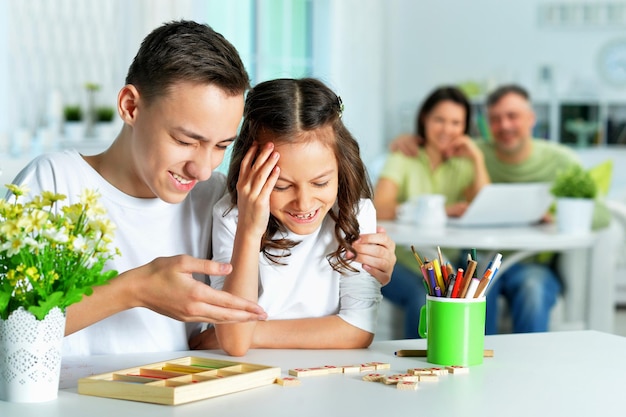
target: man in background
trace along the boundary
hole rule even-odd
[[[486,101],[488,121],[494,141],[481,140],[477,143],[484,155],[485,163],[492,183],[535,182],[552,182],[560,171],[574,164],[580,164],[578,156],[568,147],[554,142],[533,138],[532,131],[536,119],[528,93],[523,87],[511,84],[499,87],[488,96]],[[496,334],[498,330],[498,295],[502,295],[506,299],[512,318],[512,331],[516,333],[547,331],[551,311],[563,286],[554,266],[554,256],[549,256],[550,260],[546,261],[544,255],[541,260],[533,258],[515,264],[499,275],[490,287],[487,303],[486,334]],[[403,135],[394,140],[389,147],[393,151],[400,151],[409,155],[417,153],[417,142],[415,136]],[[603,206],[597,205],[594,214],[594,228],[606,227],[609,223],[611,214]]]

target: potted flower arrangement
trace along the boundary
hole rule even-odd
[[[0,199],[0,399],[18,402],[48,401],[57,397],[60,372],[61,348],[65,325],[65,309],[93,292],[93,286],[105,284],[118,273],[105,268],[105,263],[119,254],[119,250],[110,248],[115,227],[107,217],[104,207],[98,202],[99,194],[85,189],[77,203],[59,207],[59,202],[65,199],[64,195],[45,191],[28,201],[22,201],[28,189],[7,183],[6,188],[13,194],[9,200]]]
[[[587,233],[591,230],[591,226],[593,217],[594,200],[598,193],[597,186],[591,174],[580,165],[575,164],[567,168],[557,174],[551,188],[551,192],[556,198],[556,217],[558,229],[562,232],[571,233]]]

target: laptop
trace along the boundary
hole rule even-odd
[[[498,183],[484,186],[461,217],[448,217],[448,226],[482,227],[487,226],[520,226],[538,223],[546,213],[553,201],[553,197],[550,192],[551,183]]]

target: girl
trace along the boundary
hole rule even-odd
[[[214,208],[214,259],[233,263],[233,272],[225,277],[211,277],[211,285],[260,304],[268,314],[268,321],[240,324],[217,324],[215,333],[220,347],[230,355],[243,356],[249,348],[364,348],[373,341],[381,284],[358,263],[351,260],[356,254],[353,244],[361,233],[375,232],[376,222],[371,189],[364,165],[360,158],[358,144],[341,122],[342,102],[323,82],[313,79],[280,79],[261,83],[249,92],[245,105],[243,125],[234,146],[227,182],[229,193]],[[203,334],[192,344],[200,348],[213,347],[210,334]]]
[[[407,156],[399,152],[390,155],[383,168],[376,186],[374,200],[379,220],[395,219],[398,205],[422,194],[443,194],[446,198],[446,211],[449,216],[459,216],[463,214],[469,203],[486,183],[490,182],[482,152],[468,135],[471,117],[469,100],[457,87],[446,86],[435,89],[424,101],[416,116],[416,130],[419,146],[419,153],[415,156]],[[420,308],[425,302],[425,292],[418,264],[410,251],[403,247],[397,247],[396,252],[398,261],[394,269],[391,282],[382,289],[383,296],[404,309],[405,316],[404,331],[404,338],[419,338],[417,330]]]

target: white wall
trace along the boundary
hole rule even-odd
[[[622,25],[588,27],[575,26],[555,28],[539,25],[539,10],[541,6],[558,2],[542,0],[509,1],[495,0],[428,0],[422,1],[400,0],[387,0],[387,54],[386,93],[387,106],[385,131],[387,139],[408,128],[418,104],[432,88],[443,83],[457,83],[472,80],[486,82],[490,85],[506,82],[518,82],[530,89],[535,96],[544,94],[538,88],[539,69],[543,66],[551,66],[557,94],[562,97],[575,97],[588,94],[604,99],[626,100],[626,90],[612,87],[602,81],[597,68],[599,51],[609,40],[626,36],[626,26]],[[561,1],[562,4],[606,4],[593,0],[581,1]]]
[[[314,0],[313,57],[313,75],[323,80],[341,97],[345,107],[343,119],[345,124],[361,145],[361,156],[367,164],[375,158],[383,148],[385,102],[384,98],[385,78],[385,63],[383,58],[385,54],[386,26],[386,2],[382,0]]]

